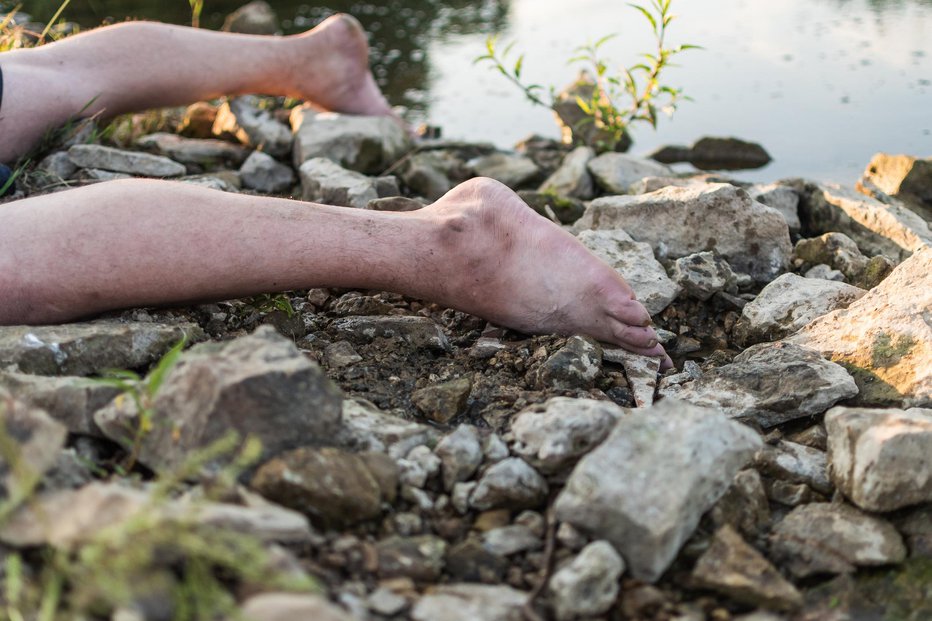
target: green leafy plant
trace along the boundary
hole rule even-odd
[[[673,47],[667,45],[667,29],[676,17],[671,11],[671,0],[651,0],[647,6],[629,4],[649,22],[657,48],[653,52],[641,54],[643,61],[611,71],[608,61],[602,55],[602,46],[616,35],[610,35],[576,49],[576,55],[567,62],[582,65],[591,82],[576,91],[575,103],[583,114],[582,120],[573,127],[574,134],[580,133],[585,125],[592,124],[595,130],[591,135],[596,136],[591,145],[601,150],[610,150],[627,141],[629,127],[636,123],[645,123],[656,129],[660,111],[672,115],[680,101],[689,99],[682,90],[662,83],[661,76],[676,55],[691,49],[702,49],[695,45],[684,44]],[[497,37],[492,36],[486,40],[486,54],[476,58],[475,62],[485,62],[519,88],[532,103],[557,110],[560,100],[553,85],[549,87],[549,95],[544,94],[544,85],[526,83],[522,78],[525,55],[521,53],[512,64],[509,58],[515,43],[499,50]]]

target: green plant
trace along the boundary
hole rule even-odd
[[[192,13],[192,27],[197,28],[200,26],[200,19],[203,8],[203,0],[189,0],[190,5]]]
[[[655,52],[641,54],[643,61],[610,73],[608,61],[601,54],[602,46],[616,35],[610,35],[576,49],[576,55],[567,62],[579,63],[592,74],[590,88],[580,90],[574,101],[585,117],[572,129],[577,134],[586,124],[592,124],[596,130],[597,141],[591,145],[601,150],[610,150],[626,139],[629,127],[636,122],[646,123],[656,129],[659,110],[671,115],[680,100],[689,100],[680,89],[661,83],[661,76],[675,55],[700,46],[686,44],[668,48],[666,43],[667,29],[675,17],[670,10],[672,0],[651,0],[648,6],[629,4],[650,23],[656,46]],[[527,84],[522,79],[525,55],[521,53],[513,64],[506,64],[514,42],[499,51],[497,38],[493,36],[486,40],[486,54],[476,58],[475,62],[485,62],[522,90],[530,102],[556,110],[559,100],[554,87],[549,86],[549,96],[543,95],[544,87],[539,84]]]
[[[294,316],[296,313],[287,295],[283,293],[277,294],[269,294],[267,293],[254,296],[245,300],[246,304],[259,312],[266,313],[272,312],[276,310],[284,312],[289,318]]]

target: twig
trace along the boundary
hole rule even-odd
[[[544,621],[538,612],[534,609],[533,605],[543,592],[552,574],[553,568],[553,561],[556,545],[556,521],[554,508],[550,507],[546,514],[547,527],[545,537],[545,543],[543,572],[540,579],[531,592],[526,602],[522,608],[522,614],[527,621]]]

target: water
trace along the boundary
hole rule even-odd
[[[669,42],[701,44],[706,50],[687,52],[667,75],[667,82],[682,89],[696,101],[684,103],[673,119],[662,119],[657,133],[645,126],[633,130],[635,154],[644,154],[663,144],[687,144],[704,135],[734,136],[762,143],[776,160],[766,168],[739,174],[747,179],[768,180],[796,176],[853,184],[875,151],[932,156],[932,0],[673,0],[679,19],[671,26]],[[471,62],[483,52],[486,35],[496,31],[527,54],[524,71],[529,81],[562,86],[576,74],[566,62],[575,46],[611,33],[620,34],[603,48],[607,57],[630,65],[638,52],[649,50],[651,42],[642,17],[619,0],[419,0],[392,0],[380,3],[333,1],[326,10],[292,1],[272,2],[289,32],[306,29],[336,9],[355,14],[372,33],[374,69],[393,103],[408,105],[414,118],[442,126],[445,137],[489,141],[506,148],[530,133],[558,136],[550,111],[528,105],[522,94],[486,67]],[[86,25],[133,16],[185,24],[191,17],[185,0],[73,0],[65,16]],[[202,24],[218,28],[225,14],[240,4],[235,0],[206,0]],[[46,19],[57,7],[59,0],[27,0],[23,9]]]

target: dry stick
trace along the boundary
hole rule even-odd
[[[546,516],[547,526],[545,537],[545,544],[543,572],[540,579],[531,592],[526,602],[522,608],[522,614],[527,621],[543,621],[543,619],[533,607],[534,603],[542,593],[552,574],[553,566],[553,557],[555,552],[556,532],[556,521],[554,507],[548,509]]]

